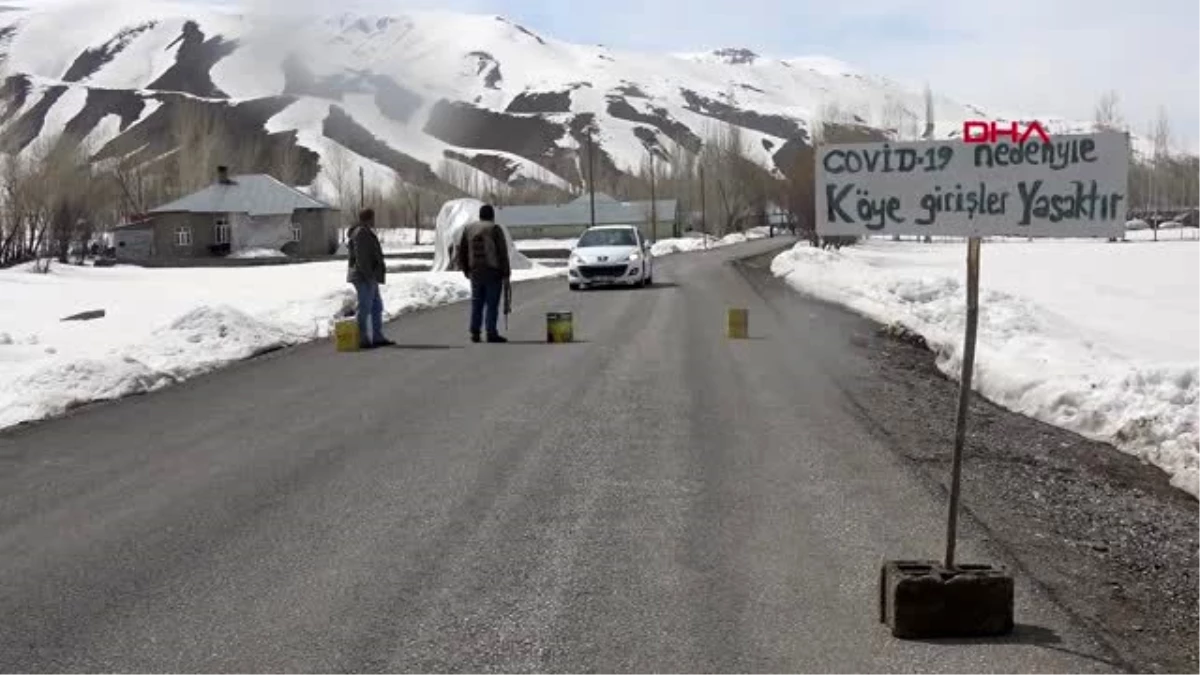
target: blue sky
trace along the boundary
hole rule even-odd
[[[1200,65],[1196,43],[1200,28],[1200,4],[1195,0],[1008,0],[986,4],[951,0],[858,0],[811,2],[804,0],[608,0],[599,3],[574,0],[440,0],[438,6],[502,14],[543,33],[574,42],[601,43],[613,48],[659,51],[696,51],[727,46],[746,47],[768,56],[828,55],[869,71],[920,86],[928,80],[936,92],[989,109],[1010,108],[1023,112],[1091,119],[1098,97],[1109,88],[1119,93],[1122,111],[1135,131],[1146,133],[1161,106],[1165,106],[1177,144],[1194,149],[1200,141]],[[374,6],[390,7],[388,0],[373,0]]]

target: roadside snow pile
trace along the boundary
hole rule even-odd
[[[150,339],[138,345],[135,353],[129,355],[155,371],[170,375],[172,379],[179,380],[209,372],[228,363],[252,357],[264,352],[280,348],[299,341],[300,336],[278,325],[259,320],[247,313],[230,306],[199,306],[151,333]]]
[[[1115,446],[1167,471],[1176,487],[1198,496],[1200,453],[1197,406],[1200,401],[1200,285],[1196,277],[1197,245],[1187,242],[1124,244],[1081,241],[985,244],[982,257],[979,329],[975,377],[975,390],[1007,408]],[[773,260],[772,271],[798,290],[844,306],[885,324],[897,323],[923,336],[936,355],[939,369],[956,380],[960,372],[965,309],[965,245],[869,242],[839,251],[824,251],[802,243]]]
[[[260,248],[251,248],[231,253],[227,257],[233,259],[253,259],[276,258],[287,258],[288,256],[278,249]]]
[[[53,266],[50,274],[35,274],[27,267],[0,271],[0,398],[0,428],[56,415],[82,404],[151,391],[277,348],[329,337],[334,317],[353,314],[356,299],[345,279],[345,262],[242,268],[147,269],[122,266],[107,268]],[[469,298],[469,284],[461,274],[424,272],[392,276],[381,289],[387,318]],[[537,267],[513,272],[516,281],[562,275],[563,269]],[[63,322],[60,318],[97,307],[107,310],[103,319]]]
[[[381,246],[385,253],[393,253],[432,248],[433,232],[427,229],[422,229],[419,234],[419,238],[422,243],[417,245],[418,233],[415,228],[377,227],[376,233],[380,240]],[[349,228],[341,227],[338,233],[339,248],[344,246]]]
[[[732,233],[721,238],[717,238],[706,235],[700,235],[692,237],[661,239],[652,245],[651,250],[652,255],[660,257],[677,253],[687,253],[743,243],[767,237],[768,233],[765,228],[755,228],[744,233]]]

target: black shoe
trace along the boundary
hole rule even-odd
[[[471,340],[473,343],[477,343],[481,342],[481,337],[479,333],[472,333],[471,336]]]
[[[360,343],[359,348],[361,350],[370,350],[376,348],[376,345],[371,343]]]
[[[488,343],[506,343],[509,341],[505,338],[497,334],[492,335],[488,335],[487,340]]]
[[[397,345],[395,342],[387,338],[383,338],[372,345],[375,347],[389,347]]]

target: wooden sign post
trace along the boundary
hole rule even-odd
[[[966,316],[947,515],[945,553],[943,560],[886,560],[881,571],[880,618],[896,637],[919,638],[1001,635],[1013,630],[1014,583],[1010,574],[1000,566],[959,563],[956,550],[968,416],[972,388],[979,314],[979,279],[982,236],[1108,238],[1124,234],[1130,146],[1127,134],[1107,132],[1008,142],[992,139],[970,144],[961,140],[840,144],[821,146],[816,153],[815,190],[816,232],[823,237],[882,238],[916,235],[928,243],[933,236],[967,237],[966,284]]]
[[[980,237],[971,237],[968,241],[967,270],[967,296],[966,321],[961,371],[951,478],[946,544],[944,563],[945,569],[954,569],[958,513],[961,490],[961,472],[973,375],[978,318],[978,300],[981,242]]]

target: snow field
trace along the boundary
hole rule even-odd
[[[1004,407],[1113,445],[1168,472],[1174,485],[1197,496],[1200,460],[1197,427],[1200,375],[1200,292],[1196,241],[1114,244],[1102,241],[1054,240],[1029,242],[1010,241],[984,245],[982,254],[979,328],[974,386],[978,392]],[[939,370],[958,379],[965,317],[965,246],[946,244],[927,245],[872,240],[837,251],[823,251],[802,243],[773,260],[773,272],[798,290],[841,305],[883,323],[897,322],[922,335],[936,353]]]
[[[334,317],[354,309],[353,289],[345,282],[345,262],[335,262],[230,269],[148,269],[120,266],[112,268],[53,266],[50,274],[36,274],[27,266],[0,272],[0,362],[0,428],[59,414],[80,404],[152,391],[272,349],[328,338]],[[417,273],[392,275],[382,290],[387,320],[420,309],[468,299],[470,286],[460,273]],[[515,281],[562,275],[563,269],[537,268],[513,272]],[[92,321],[62,322],[61,318],[90,309],[106,309],[106,317]]]

